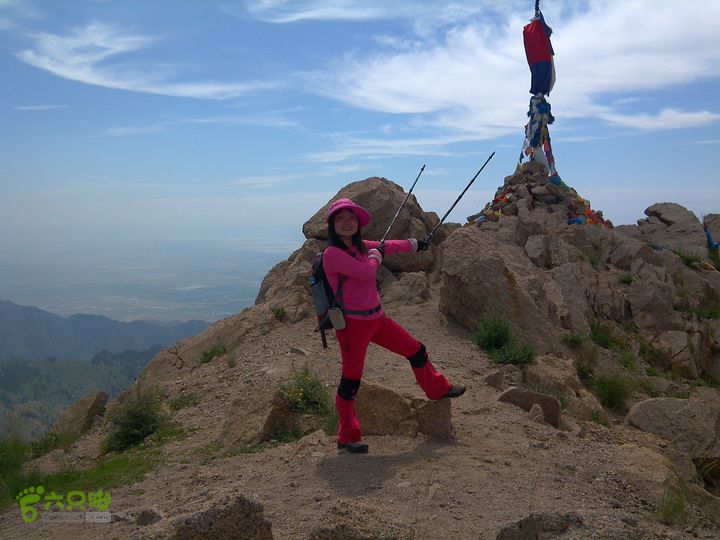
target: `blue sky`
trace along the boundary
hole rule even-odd
[[[483,207],[517,163],[528,105],[530,77],[522,46],[522,27],[532,15],[533,1],[248,0],[244,1],[0,0],[0,251],[39,258],[73,246],[151,245],[156,242],[233,242],[243,244],[277,243],[299,248],[302,224],[347,182],[383,175],[408,189],[423,163],[427,168],[415,191],[420,203],[442,215],[491,152],[498,153],[448,220],[460,222]],[[560,176],[616,224],[634,223],[653,202],[679,202],[699,214],[720,211],[720,185],[717,172],[720,144],[720,0],[671,0],[545,1],[540,6],[553,29],[557,82],[549,100],[557,122],[550,128]]]

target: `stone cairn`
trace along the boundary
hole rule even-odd
[[[572,188],[563,182],[557,174],[550,176],[546,165],[539,161],[528,161],[518,166],[514,174],[505,178],[504,183],[496,192],[494,199],[479,213],[468,217],[468,222],[479,225],[485,221],[497,221],[503,216],[517,216],[521,208],[530,211],[543,206],[549,212],[558,212],[563,213],[569,224],[589,223],[612,228],[612,222],[604,219],[601,211],[592,211],[590,201],[583,198]]]

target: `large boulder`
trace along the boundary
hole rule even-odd
[[[703,257],[707,255],[707,244],[702,225],[694,214],[679,204],[667,203],[657,203],[644,210],[648,218],[637,223],[644,240],[651,242],[658,246],[675,251],[682,251],[689,254],[693,254]]]
[[[720,391],[709,390],[704,393],[688,399],[666,398],[655,398],[646,400],[636,404],[631,408],[626,418],[627,423],[644,431],[658,435],[673,444],[677,450],[688,455],[699,468],[706,467],[707,471],[700,471],[709,475],[709,481],[720,485]]]

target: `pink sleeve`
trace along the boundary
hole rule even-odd
[[[386,255],[401,253],[409,253],[413,251],[413,246],[410,240],[386,240],[384,244],[384,250]],[[365,245],[369,249],[377,247],[381,242],[376,241],[364,240]]]
[[[365,278],[369,276],[374,276],[380,263],[375,259],[358,260],[341,249],[334,247],[330,247],[325,250],[323,257],[323,262],[326,273],[331,272],[355,278]]]

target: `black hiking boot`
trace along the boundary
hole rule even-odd
[[[369,449],[368,444],[361,441],[357,442],[343,443],[337,442],[337,449],[345,449],[352,453],[367,453]]]
[[[455,385],[453,384],[451,388],[444,397],[449,398],[455,398],[460,396],[464,394],[467,388],[463,385]]]

